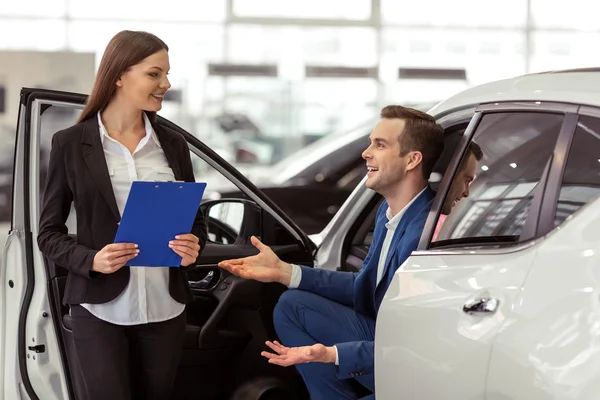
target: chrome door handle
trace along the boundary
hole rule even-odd
[[[477,299],[472,299],[466,302],[463,307],[463,311],[468,314],[482,313],[489,314],[493,314],[497,309],[500,302],[498,299],[490,298],[479,298]]]

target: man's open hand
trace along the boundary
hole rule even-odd
[[[265,351],[260,354],[269,360],[268,362],[274,364],[285,367],[303,363],[315,362],[330,363],[335,363],[336,359],[336,351],[334,347],[327,347],[321,344],[317,344],[310,346],[306,346],[289,348],[282,345],[276,341],[274,342],[267,341],[266,344],[276,353],[267,352]]]
[[[251,243],[259,250],[259,254],[243,258],[231,260],[224,260],[217,265],[235,275],[246,279],[250,279],[265,283],[274,282],[278,282],[289,287],[291,281],[292,271],[291,265],[281,261],[278,256],[274,253],[270,247],[264,244],[257,237],[251,236]]]

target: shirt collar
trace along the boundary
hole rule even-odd
[[[387,208],[386,212],[386,216],[389,220],[387,224],[386,223],[386,227],[395,229],[399,223],[406,211],[412,204],[427,188],[426,186],[419,194],[418,194],[399,212],[396,215],[392,216],[390,207]]]
[[[147,137],[151,137],[158,147],[162,147],[149,119],[145,112],[143,113],[146,135],[142,140]],[[109,135],[102,121],[100,112],[98,112],[97,115],[98,122],[100,134],[101,142],[104,143],[104,140],[108,138],[108,139],[113,140]]]

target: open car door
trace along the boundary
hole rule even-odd
[[[236,395],[248,399],[280,398],[295,399],[308,398],[302,380],[294,368],[283,368],[269,364],[260,355],[266,340],[277,339],[271,320],[274,307],[285,287],[278,284],[264,284],[235,277],[217,267],[221,260],[252,255],[258,253],[248,239],[255,234],[285,261],[307,265],[313,265],[314,245],[295,223],[238,171],[195,137],[162,117],[156,122],[164,128],[180,133],[188,141],[197,181],[209,182],[218,179],[228,179],[247,195],[247,199],[220,199],[203,202],[201,206],[208,221],[209,238],[198,264],[186,271],[195,300],[187,306],[187,323],[183,354],[175,385],[174,399],[228,399]],[[66,270],[44,258],[37,246],[38,227],[52,134],[76,123],[85,101],[85,95],[37,89],[22,89],[15,152],[15,164],[12,196],[13,206],[11,228],[4,250],[1,301],[4,324],[0,359],[4,364],[3,398],[19,398],[23,392],[33,399],[86,399],[73,341],[69,311],[61,302],[66,280]],[[73,208],[67,224],[70,234],[76,237],[76,216]]]

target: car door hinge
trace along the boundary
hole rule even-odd
[[[28,346],[28,348],[30,351],[34,351],[36,353],[44,353],[45,351],[45,345],[41,344],[43,345]]]

